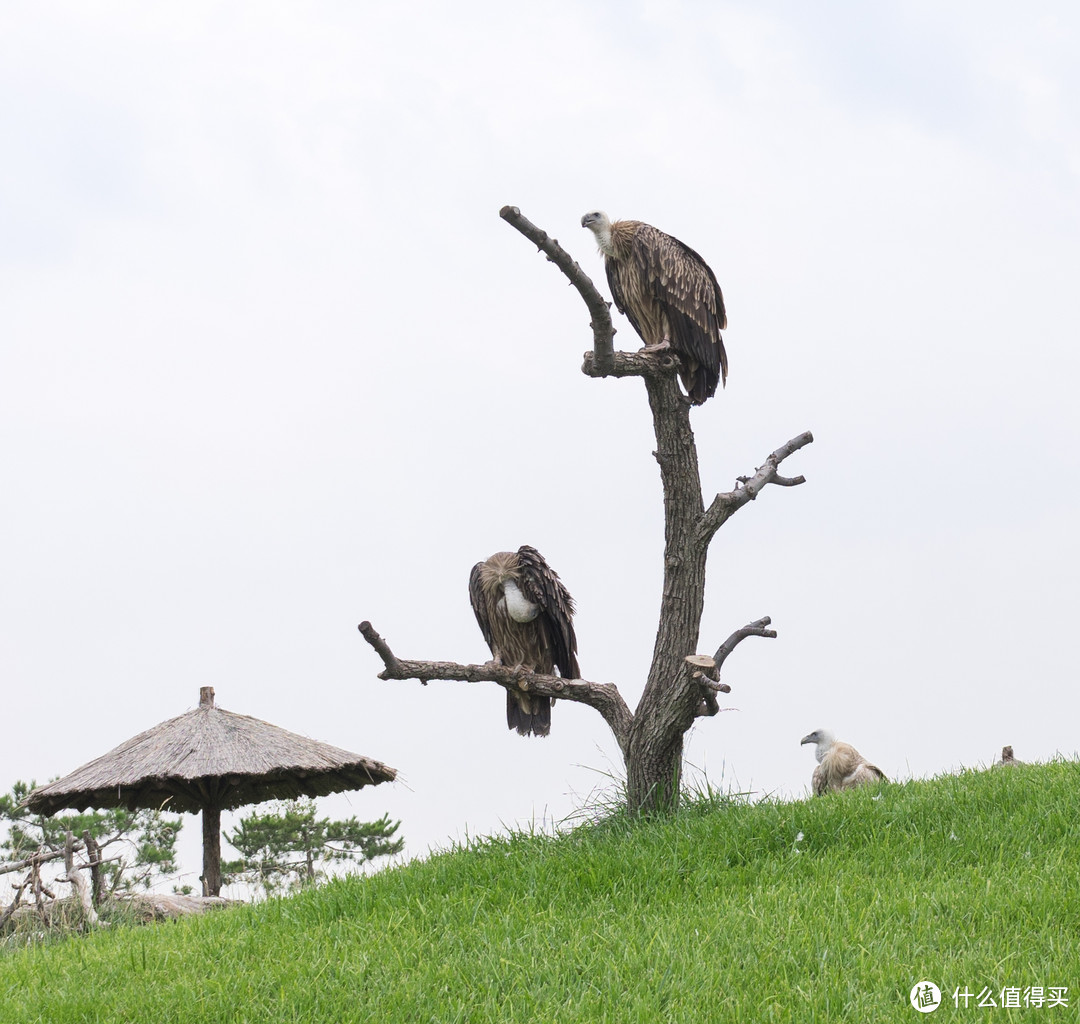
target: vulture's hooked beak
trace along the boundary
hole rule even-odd
[[[816,743],[818,738],[814,732],[803,737],[801,741],[800,740],[800,745],[804,745],[808,743]]]

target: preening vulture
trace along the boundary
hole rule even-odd
[[[880,769],[868,762],[852,745],[836,740],[827,730],[816,730],[801,739],[801,745],[816,743],[815,755],[818,763],[812,775],[812,787],[815,795],[821,795],[830,790],[836,791],[850,789],[866,784],[888,781]]]
[[[625,314],[650,351],[668,346],[678,356],[681,380],[691,402],[698,406],[714,395],[718,382],[726,383],[728,366],[721,330],[728,327],[723,297],[714,273],[698,253],[680,241],[650,225],[634,220],[611,221],[601,210],[584,214],[580,224],[592,231],[605,258],[606,275],[616,307]]]
[[[576,656],[577,644],[572,621],[574,602],[557,575],[534,547],[524,545],[515,552],[499,552],[472,567],[469,584],[470,600],[480,628],[496,662],[507,666],[527,668],[537,673],[573,679],[581,678]],[[551,699],[527,692],[507,689],[507,725],[522,735],[547,736],[550,730]]]

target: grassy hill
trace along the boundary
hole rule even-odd
[[[1075,1020],[1080,1002],[1080,764],[1057,763],[978,772],[793,803],[743,805],[700,798],[673,819],[631,824],[618,818],[555,838],[528,835],[482,842],[366,879],[345,879],[292,898],[157,926],[130,928],[0,955],[0,1020],[7,1022],[349,1022],[648,1022],[770,1021]],[[1068,986],[1068,1007],[954,1008],[952,991],[990,989],[1000,1005],[1002,988]],[[909,1006],[909,989],[924,978],[941,986],[944,1004],[925,1018]]]

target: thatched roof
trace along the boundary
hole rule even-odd
[[[394,780],[397,771],[380,762],[285,730],[261,720],[214,707],[212,688],[204,687],[199,708],[148,729],[55,782],[35,789],[26,801],[31,811],[48,815],[65,808],[80,810],[120,806],[196,812],[208,806],[230,809],[271,799],[321,796]]]

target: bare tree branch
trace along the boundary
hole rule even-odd
[[[29,876],[18,886],[11,886],[17,890],[14,899],[10,905],[0,913],[0,929],[4,926],[9,918],[17,911],[21,903],[24,890],[31,884],[31,879]]]
[[[718,679],[720,670],[725,660],[742,640],[752,636],[768,638],[777,638],[777,631],[768,628],[772,621],[768,615],[735,631],[722,643],[713,657],[716,664],[716,674],[714,678]]]
[[[812,433],[807,431],[790,440],[768,456],[764,464],[757,469],[753,476],[738,478],[738,486],[732,491],[718,494],[699,520],[697,534],[699,541],[706,544],[731,515],[748,502],[754,500],[765,486],[770,483],[785,487],[796,486],[805,482],[804,476],[791,478],[780,476],[777,468],[787,457],[813,441]]]
[[[369,621],[365,620],[359,624],[358,628],[364,638],[375,650],[383,661],[386,669],[379,674],[379,678],[386,679],[394,678],[401,679],[414,678],[404,674],[405,670],[381,636],[374,629]],[[427,679],[421,677],[420,682],[426,685]]]
[[[53,860],[58,859],[65,856],[65,850],[61,849],[43,853],[37,853],[19,861],[0,865],[0,874],[11,872],[41,864]],[[75,842],[74,851],[83,849],[80,843]]]
[[[537,246],[562,271],[584,300],[592,317],[591,326],[594,337],[593,362],[596,369],[595,376],[605,376],[611,374],[614,363],[613,338],[615,330],[612,324],[609,305],[583,270],[557,242],[521,214],[519,208],[505,205],[500,211],[500,216]]]
[[[618,378],[639,376],[651,378],[666,377],[675,377],[678,371],[679,363],[677,357],[669,351],[647,352],[639,351],[635,352],[614,351],[611,364],[602,364],[597,359],[594,351],[586,351],[581,371],[586,375],[594,378],[605,377],[614,377]]]
[[[634,718],[614,684],[602,684],[580,679],[573,680],[534,673],[526,669],[502,666],[490,661],[482,665],[398,659],[385,641],[374,629],[368,620],[357,626],[365,640],[375,649],[384,662],[384,669],[377,678],[388,680],[416,679],[425,684],[432,679],[439,680],[473,682],[493,682],[507,689],[519,690],[553,698],[583,703],[596,709],[609,725],[621,747],[626,743]]]

